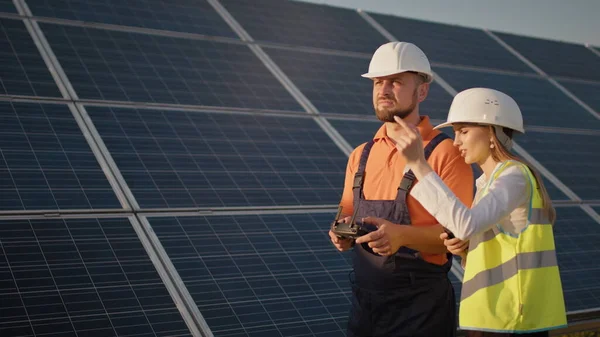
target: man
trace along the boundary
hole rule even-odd
[[[348,326],[348,336],[428,336],[455,336],[456,320],[454,291],[448,278],[451,260],[440,237],[443,227],[408,193],[416,180],[406,166],[403,157],[399,154],[391,137],[406,131],[393,121],[396,116],[417,127],[423,139],[425,151],[430,153],[428,162],[463,203],[470,205],[473,197],[473,173],[449,138],[433,128],[427,116],[420,116],[419,104],[426,99],[433,73],[426,55],[414,44],[403,42],[390,42],[379,47],[372,57],[368,73],[361,76],[373,79],[373,103],[377,118],[384,123],[371,142],[360,145],[351,153],[348,163],[341,205],[345,223],[356,208],[357,212],[356,220],[377,226],[377,230],[356,239],[356,244],[350,239],[342,239],[330,230],[331,240],[338,250],[345,251],[354,246],[353,266],[354,270],[352,310]]]

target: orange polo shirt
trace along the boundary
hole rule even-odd
[[[372,148],[367,161],[363,186],[363,192],[366,200],[393,200],[396,196],[406,163],[404,159],[398,152],[393,141],[387,135],[387,131],[384,123],[373,138],[375,142]],[[473,173],[471,168],[463,159],[451,140],[444,140],[434,150],[427,161],[444,182],[465,205],[471,205],[473,197]],[[350,155],[346,171],[344,190],[340,204],[343,208],[343,213],[348,215],[353,213],[353,193],[352,189],[354,176],[358,169],[361,153],[366,143],[357,147]],[[430,226],[438,223],[435,218],[424,209],[419,202],[409,194],[406,199],[412,226]],[[423,139],[423,147],[441,132],[433,129],[428,116],[424,116],[417,127]],[[445,254],[434,254],[422,253],[423,258],[430,263],[443,264],[447,261]]]

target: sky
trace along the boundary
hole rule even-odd
[[[446,23],[475,28],[487,28],[491,30],[554,40],[584,44],[588,43],[594,46],[600,46],[600,0],[300,0],[321,4],[325,4],[338,7],[360,8],[368,11],[430,21]]]

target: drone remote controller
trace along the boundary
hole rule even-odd
[[[332,232],[340,238],[346,239],[349,238],[355,239],[372,231],[366,226],[359,222],[355,222],[356,213],[356,209],[348,223],[341,222],[340,218],[342,210],[342,206],[339,206],[337,214],[332,224],[331,228]]]

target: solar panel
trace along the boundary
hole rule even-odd
[[[220,0],[222,4],[255,40],[279,43],[283,44],[367,53],[371,54],[382,44],[388,42],[382,35],[373,28],[353,10],[292,1],[268,0]]]
[[[88,106],[87,110],[139,204],[142,208],[161,207],[200,207],[337,204],[340,199],[347,158],[311,118],[289,118],[277,116],[244,115],[154,110],[118,109]]]
[[[62,97],[49,71],[25,26],[21,20],[14,20],[1,18],[0,21],[0,62],[2,65],[0,68],[0,95],[20,95],[35,96]]]
[[[600,199],[600,192],[598,188],[600,184],[600,177],[598,173],[600,169],[600,153],[599,134],[559,134],[528,131],[525,135],[517,137],[518,143],[529,153],[556,176],[582,199]],[[555,199],[555,195],[551,196]]]
[[[2,238],[0,268],[2,284],[0,290],[2,299],[0,306],[3,318],[0,322],[0,336],[191,336],[189,331],[174,303],[127,218],[117,219],[82,219],[0,220],[0,234]]]
[[[122,208],[101,168],[67,106],[63,105],[0,102],[0,178],[0,187],[1,195],[0,210],[92,209],[113,208]]]
[[[595,55],[583,45],[534,38],[502,33],[494,33],[500,38],[548,74],[552,76],[559,76],[600,81],[600,58]]]
[[[79,97],[83,99],[92,99],[233,107],[258,109],[301,110],[299,105],[250,50],[244,45],[185,39],[48,24],[41,24],[46,36]]]
[[[307,213],[303,214],[245,215],[198,217],[164,217],[148,219],[183,281],[215,336],[344,336],[350,302],[349,273],[351,269],[349,253],[341,254],[334,249],[326,233],[335,213]]]
[[[414,43],[424,51],[431,62],[500,69],[532,74],[533,70],[511,54],[503,47],[487,35],[483,30],[430,22],[379,14],[369,13],[373,18],[400,41],[406,41]]]
[[[453,69],[447,68],[437,68],[436,72],[458,91],[474,87],[487,87],[499,90],[513,97],[521,108],[526,128],[533,125],[542,126],[593,129],[600,128],[600,121],[555,87],[546,80],[538,77],[525,77],[512,75]]]
[[[139,27],[171,31],[194,33],[233,38],[237,38],[237,36],[206,1],[202,0],[188,1],[178,1],[174,3],[168,3],[164,1],[152,0],[55,0],[51,1],[43,0],[26,0],[34,16],[49,17],[90,22],[95,22],[108,24]]]
[[[15,13],[17,12],[15,6],[14,8],[13,1],[11,0],[0,0],[0,12],[4,12]]]
[[[600,98],[597,93],[600,92],[600,82],[579,82],[566,80],[562,80],[558,82],[584,102],[598,113],[600,113]]]
[[[600,308],[600,287],[597,282],[600,277],[600,266],[595,258],[600,251],[597,244],[600,240],[600,235],[598,229],[600,225],[586,214],[579,208],[557,208],[557,221],[554,227],[557,254],[567,309],[571,311],[595,308]]]

